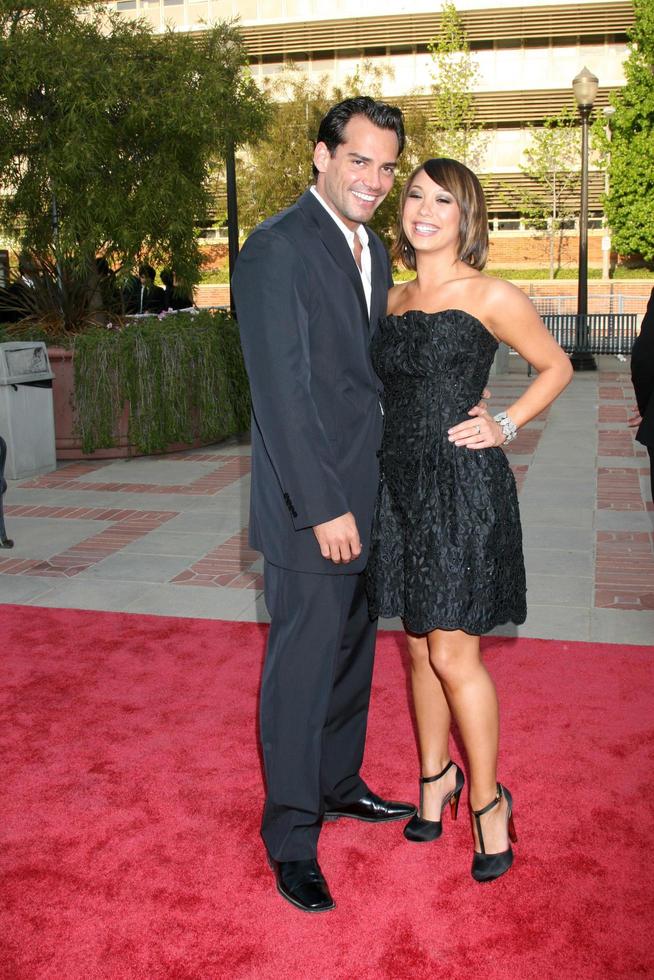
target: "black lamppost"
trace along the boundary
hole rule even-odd
[[[605,123],[605,133],[608,145],[606,155],[604,177],[604,191],[605,203],[609,193],[609,174],[611,154],[611,143],[612,137],[611,124],[611,120],[616,111],[615,107],[611,105],[606,105],[602,110]],[[606,216],[606,202],[604,206],[603,225],[604,232],[602,240],[602,256],[603,260],[602,271],[602,279],[606,280],[610,279],[611,264],[611,230],[608,224]],[[611,305],[608,312],[612,312]]]
[[[597,370],[597,365],[593,356],[588,349],[589,333],[587,315],[588,272],[588,139],[589,119],[598,87],[598,78],[585,67],[574,79],[572,84],[581,119],[582,144],[581,149],[581,195],[579,225],[579,254],[577,318],[574,349],[571,356],[571,362],[575,370]]]
[[[234,145],[230,144],[225,157],[227,194],[228,255],[229,259],[230,301],[230,310],[233,314],[235,309],[231,287],[231,281],[239,249],[239,234],[237,200],[237,193]]]

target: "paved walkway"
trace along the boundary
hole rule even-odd
[[[11,482],[5,497],[6,532],[16,542],[13,550],[0,550],[0,602],[254,621],[267,621],[262,594],[261,557],[247,548],[247,517],[250,459],[248,443],[232,440],[197,451],[123,461],[87,461],[61,464],[55,472],[30,480]],[[529,590],[529,616],[523,627],[498,627],[497,634],[654,645],[654,512],[649,497],[648,460],[625,424],[634,400],[626,364],[604,357],[598,372],[577,375],[557,404],[527,428],[509,448],[520,492]],[[492,378],[492,410],[504,408],[528,383],[524,371]],[[387,620],[381,626],[395,628],[401,624]]]

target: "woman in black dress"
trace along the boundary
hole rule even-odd
[[[631,362],[631,374],[637,405],[638,413],[629,420],[630,425],[637,426],[635,438],[647,448],[650,461],[650,478],[652,499],[654,500],[654,288],[651,293],[646,312],[641,325],[639,334],[632,347]]]
[[[404,829],[408,840],[423,842],[440,837],[442,812],[449,801],[454,818],[464,782],[463,772],[450,758],[448,734],[454,716],[468,755],[474,846],[472,873],[476,881],[492,880],[509,869],[513,858],[508,836],[514,838],[511,794],[497,782],[498,706],[494,685],[481,660],[479,636],[501,622],[523,622],[526,616],[524,567],[515,481],[501,446],[553,401],[573,377],[569,359],[550,335],[527,297],[513,284],[481,274],[488,251],[488,219],[482,189],[475,175],[456,160],[429,160],[411,175],[401,195],[401,224],[394,252],[417,277],[390,290],[387,316],[381,322],[372,341],[373,364],[384,385],[385,416],[380,486],[368,565],[368,590],[371,615],[402,616],[407,634],[422,767],[420,810]],[[493,419],[482,406],[466,409],[479,401],[500,339],[516,349],[539,372],[524,394]]]

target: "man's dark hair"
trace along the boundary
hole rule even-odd
[[[151,279],[153,282],[156,275],[154,268],[150,265],[145,263],[139,266],[138,275]]]
[[[380,129],[387,129],[395,133],[398,141],[398,156],[402,153],[405,143],[405,136],[402,112],[399,108],[366,96],[361,96],[344,100],[331,108],[321,121],[315,143],[324,142],[332,157],[338,146],[344,142],[344,131],[347,124],[353,116],[362,115]],[[313,165],[314,178],[318,176],[319,170]]]

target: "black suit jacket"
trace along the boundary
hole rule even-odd
[[[139,308],[138,313],[161,313],[166,307],[166,297],[163,289],[153,284],[144,288],[142,300],[140,287],[137,293],[137,301]],[[142,309],[140,308],[142,303]]]
[[[639,411],[642,417],[642,422],[636,434],[636,440],[649,447],[654,447],[654,288],[651,293],[646,312],[641,325],[640,332],[633,345],[631,359],[631,375]]]
[[[372,368],[369,352],[371,334],[386,309],[388,287],[392,284],[389,259],[380,239],[368,230],[372,265],[371,316],[367,310],[360,274],[345,236],[309,190],[290,208],[262,223],[248,238],[238,258],[232,282],[245,362],[250,380],[253,407],[250,543],[272,563],[293,570],[337,574],[360,572],[365,567],[378,478],[377,451],[381,441],[382,415],[379,400],[380,384]],[[360,557],[346,566],[322,558],[312,527],[350,511],[354,514],[364,547]]]

